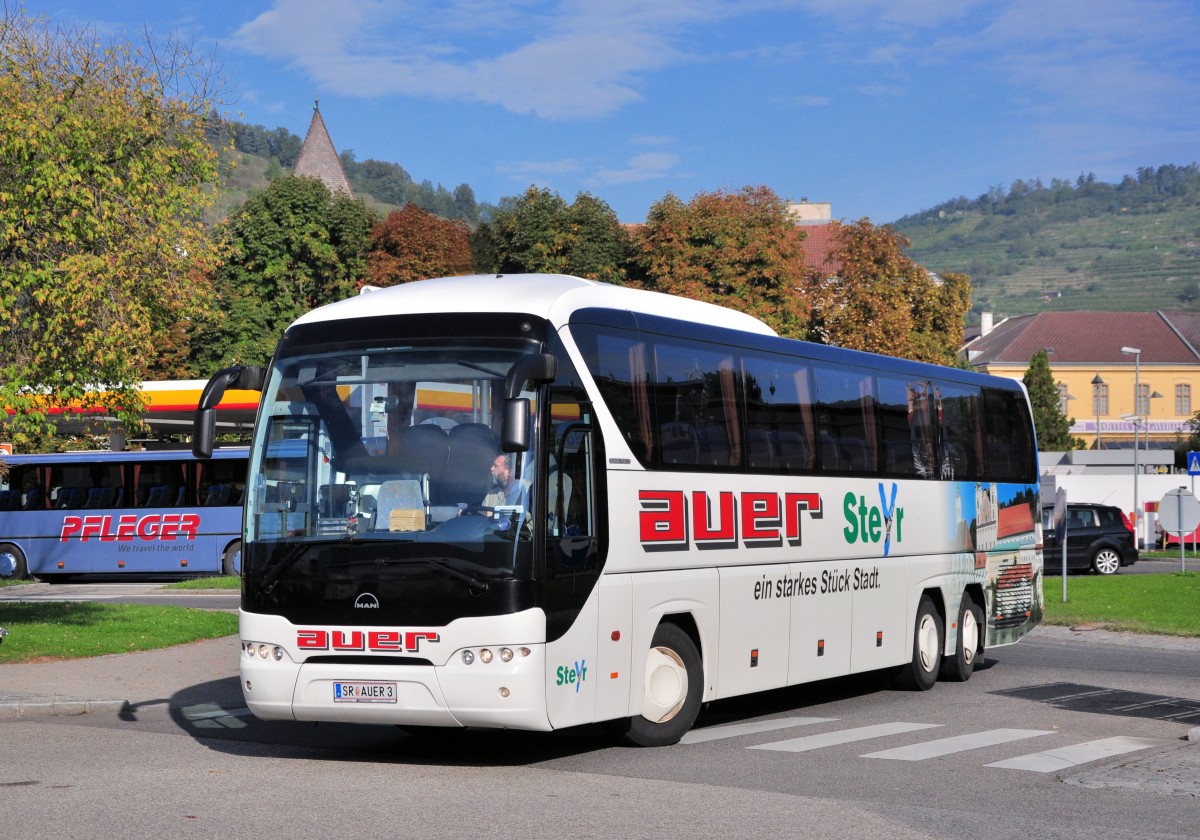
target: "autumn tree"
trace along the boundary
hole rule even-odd
[[[413,204],[408,204],[401,210],[392,212],[372,229],[366,282],[378,286],[390,286],[426,278],[470,273],[472,262],[468,228],[462,221],[439,218]]]
[[[866,219],[840,226],[830,270],[810,273],[804,285],[812,307],[808,337],[813,341],[942,364],[953,364],[962,336],[963,320],[970,306],[970,281],[964,274],[949,274],[940,280],[903,254],[909,240],[888,226],[877,227]]]
[[[670,194],[650,208],[646,224],[639,230],[636,240],[637,279],[645,288],[730,307],[758,317],[784,336],[802,337],[808,315],[806,300],[797,291],[805,275],[801,233],[786,215],[784,202],[768,188],[759,186],[732,192],[699,193],[689,204]]]
[[[1066,417],[1061,406],[1061,399],[1049,364],[1048,353],[1044,350],[1039,350],[1032,357],[1029,367],[1022,378],[1030,399],[1039,451],[1063,451],[1083,448],[1085,442],[1071,435],[1070,428],[1075,419]]]
[[[217,155],[204,138],[204,123],[217,95],[210,62],[176,40],[104,43],[90,28],[61,29],[6,4],[0,22],[0,287],[0,403],[14,412],[8,422],[13,443],[24,450],[54,431],[48,411],[96,401],[131,426],[139,425],[142,408],[139,386],[157,353],[156,336],[183,320],[202,315],[211,296],[202,277],[216,261],[218,251],[200,220],[217,178]]]
[[[571,205],[551,190],[530,187],[522,196],[503,200],[489,223],[481,224],[470,240],[476,269],[485,272],[511,273],[528,272],[572,274],[590,279],[620,284],[626,281],[631,248],[630,237],[610,207],[603,201],[586,193],[580,193]]]
[[[192,343],[192,360],[197,374],[205,377],[226,364],[266,364],[285,328],[307,310],[354,295],[365,276],[371,229],[375,219],[362,201],[330,190],[317,178],[289,176],[277,179],[253,196],[220,227],[231,253],[213,277],[219,313],[199,325]]]

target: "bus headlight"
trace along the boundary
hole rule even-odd
[[[479,656],[480,660],[483,664],[487,664],[491,662],[493,658],[493,652],[489,649],[485,648],[480,651]]]
[[[513,651],[509,648],[501,648],[500,653],[500,657],[503,662],[508,662],[512,660],[513,656]]]
[[[462,660],[465,665],[470,665],[474,662],[475,658],[475,654],[470,650],[464,650],[462,654]]]

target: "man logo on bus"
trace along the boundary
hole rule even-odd
[[[821,519],[824,510],[818,493],[717,492],[715,502],[706,491],[639,491],[639,499],[642,509],[639,516],[640,541],[645,551],[665,551],[686,550],[692,545],[699,549],[736,548],[739,543],[748,548],[781,546],[785,541],[792,546],[801,546],[802,511],[814,519]]]
[[[881,481],[878,485],[880,506],[868,506],[865,496],[849,492],[845,493],[843,508],[846,525],[842,532],[847,543],[877,544],[883,542],[883,556],[889,556],[893,534],[897,543],[902,542],[902,529],[904,509],[896,505],[898,486],[894,481],[891,485],[889,493]]]

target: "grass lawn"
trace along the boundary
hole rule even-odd
[[[234,575],[229,576],[203,577],[191,578],[178,582],[165,585],[163,589],[178,590],[240,590],[241,577]]]
[[[39,603],[0,603],[0,625],[10,632],[0,645],[0,663],[33,661],[45,659],[69,659],[160,648],[205,639],[236,634],[238,625],[238,616],[226,612],[166,606],[149,606],[80,602],[43,602]]]
[[[1075,626],[1087,624],[1113,630],[1200,637],[1200,571],[1183,573],[1109,576],[1071,575],[1067,578],[1067,603],[1062,602],[1061,578],[1047,578],[1044,583],[1046,624]]]

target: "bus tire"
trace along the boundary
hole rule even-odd
[[[910,690],[928,691],[936,682],[940,667],[942,650],[944,649],[944,627],[943,622],[933,602],[927,595],[922,595],[915,619],[912,659],[907,665],[901,667],[896,680],[899,687]]]
[[[238,556],[242,550],[242,544],[241,540],[235,540],[226,547],[222,555],[222,574],[231,576],[239,574],[239,570],[240,564]]]
[[[945,658],[941,665],[940,675],[943,680],[958,682],[965,682],[970,678],[979,658],[979,652],[982,646],[983,620],[982,610],[970,595],[964,593],[960,608],[958,624],[958,635],[954,657]]]
[[[0,579],[22,580],[28,577],[27,559],[22,550],[16,545],[9,543],[0,544]]]
[[[693,725],[699,712],[703,690],[703,670],[700,656],[690,636],[676,624],[664,622],[655,631],[646,662],[645,685],[642,714],[615,723],[615,732],[627,743],[642,747],[665,746],[676,744]]]

